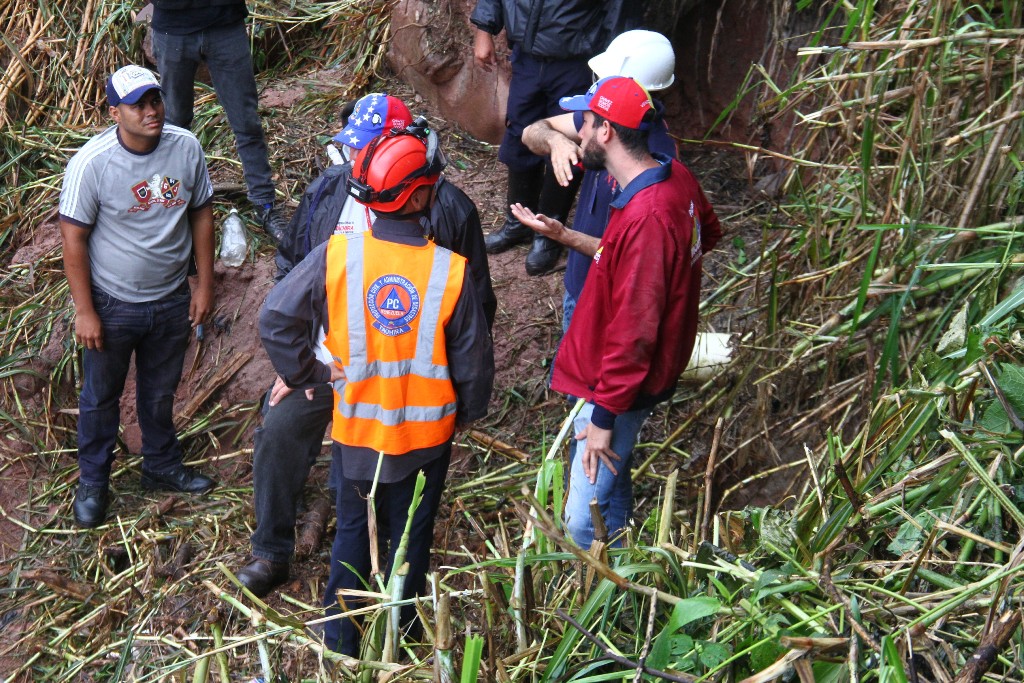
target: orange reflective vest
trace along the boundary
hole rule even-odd
[[[336,400],[331,438],[345,445],[364,447],[394,455],[442,444],[455,432],[456,394],[450,378],[444,332],[461,292],[466,262],[465,258],[428,242],[425,246],[412,246],[383,241],[369,233],[332,235],[328,243],[326,283],[329,324],[325,344],[347,377],[335,384]]]

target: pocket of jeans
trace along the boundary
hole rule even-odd
[[[98,315],[102,315],[111,311],[117,303],[116,299],[101,290],[93,288],[91,291],[94,309]]]
[[[166,312],[167,320],[172,329],[180,326],[190,330],[191,322],[189,318],[191,299],[191,293],[186,289],[185,293],[175,292],[168,300],[169,305]]]
[[[573,424],[574,432],[571,436],[573,437],[586,429],[590,422],[590,411],[585,412],[581,410],[581,413],[574,417]]]

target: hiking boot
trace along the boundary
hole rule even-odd
[[[289,577],[289,563],[274,562],[260,558],[253,558],[250,563],[238,571],[236,575],[242,585],[257,597],[263,598],[274,589],[287,581]]]
[[[276,245],[280,245],[287,231],[288,226],[288,222],[285,218],[282,210],[272,204],[264,209],[261,221],[262,227],[265,233],[269,235],[274,241]]]
[[[499,254],[518,245],[530,243],[534,234],[533,230],[523,225],[511,214],[510,205],[518,203],[531,209],[537,206],[544,175],[544,166],[524,171],[509,171],[505,208],[505,222],[501,228],[485,237],[485,251],[490,254]]]
[[[485,251],[490,254],[496,254],[504,252],[518,245],[529,243],[534,235],[532,230],[521,223],[509,214],[502,228],[485,236]]]

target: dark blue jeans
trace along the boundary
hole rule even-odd
[[[253,557],[286,564],[291,561],[295,544],[295,528],[297,509],[305,483],[320,451],[326,428],[332,418],[335,395],[329,383],[315,387],[313,400],[307,400],[303,390],[293,391],[272,408],[264,401],[262,426],[256,429],[254,436],[253,470],[254,503],[257,526],[251,538]]]
[[[85,350],[83,354],[83,386],[80,396],[78,430],[78,455],[81,483],[106,486],[109,478],[120,420],[120,401],[131,359],[134,353],[136,370],[136,401],[139,425],[142,433],[143,469],[153,472],[164,472],[174,468],[182,462],[182,452],[173,423],[174,394],[180,380],[191,329],[188,317],[191,298],[187,282],[174,292],[158,301],[139,303],[123,302],[93,287],[92,297],[103,328],[103,351]]]
[[[386,556],[382,547],[380,556],[388,558],[384,575],[389,576],[405,526],[418,472],[422,471],[426,478],[423,498],[413,517],[406,556],[409,566],[402,598],[406,599],[424,594],[429,566],[435,519],[444,487],[451,456],[450,444],[445,453],[399,482],[378,485],[375,497],[379,542],[388,545]],[[341,447],[336,443],[332,450],[339,481],[336,503],[337,529],[332,550],[330,573],[324,599],[327,616],[341,613],[336,593],[340,589],[364,589],[364,582],[370,579],[370,542],[368,528],[367,499],[373,482],[345,479],[341,463]],[[329,621],[325,623],[325,644],[332,649],[351,656],[359,656],[360,634],[353,617]],[[401,623],[405,625],[413,624],[416,614],[415,606],[409,605],[401,609]],[[351,610],[365,604],[361,602],[346,597],[346,604]]]
[[[235,136],[237,152],[242,163],[250,201],[258,206],[274,202],[274,188],[265,138],[258,112],[258,95],[248,37],[244,21],[233,26],[209,29],[185,35],[175,35],[156,31],[152,33],[154,51],[160,73],[168,123],[190,129],[193,119],[195,73],[200,62],[206,63],[212,77],[214,88]]]

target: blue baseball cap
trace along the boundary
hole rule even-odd
[[[398,98],[382,93],[372,93],[358,100],[344,128],[332,138],[334,142],[360,150],[375,138],[393,128],[404,129],[412,123],[413,118],[407,106]]]
[[[134,65],[129,65],[119,69],[109,77],[106,83],[106,93],[108,101],[111,106],[117,106],[121,104],[134,104],[147,92],[154,89],[163,92],[157,77],[148,69]]]

